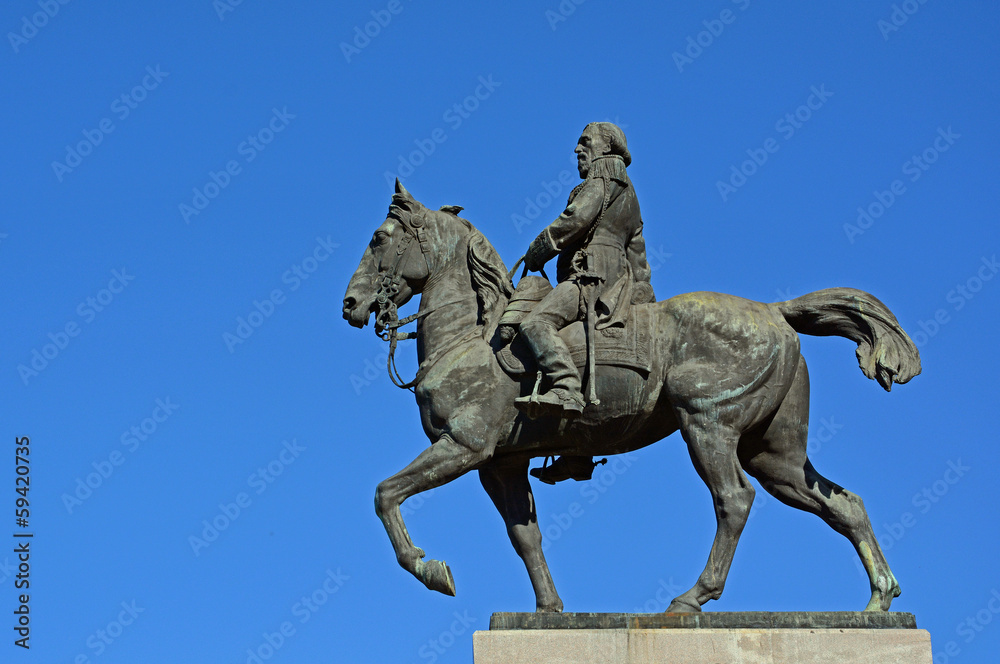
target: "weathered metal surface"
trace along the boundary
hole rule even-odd
[[[639,614],[631,613],[552,613],[498,612],[491,615],[490,630],[583,629],[917,629],[914,614],[903,612],[855,612],[723,612]]]

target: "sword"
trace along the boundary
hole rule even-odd
[[[594,294],[595,280],[588,279],[584,289],[584,296],[586,308],[586,336],[587,344],[588,402],[597,405],[601,404],[596,394],[596,317],[596,304]]]

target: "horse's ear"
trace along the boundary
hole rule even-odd
[[[464,209],[462,206],[448,205],[440,207],[440,211],[447,212],[456,215]]]
[[[395,181],[395,193],[410,200],[413,200],[412,196],[405,188],[402,184],[397,177]]]

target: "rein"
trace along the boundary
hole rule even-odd
[[[384,341],[388,341],[390,346],[387,362],[387,370],[391,381],[399,388],[411,390],[419,381],[422,376],[423,368],[419,369],[413,380],[405,382],[396,368],[394,356],[398,340],[417,339],[420,333],[414,332],[398,332],[398,328],[402,327],[427,316],[446,307],[461,303],[461,301],[455,301],[439,306],[427,311],[413,314],[402,319],[397,319],[395,313],[396,309],[393,305],[391,315],[393,319],[383,324],[385,332],[376,335]],[[458,340],[435,354],[439,356],[453,348],[459,342],[464,340],[466,335],[461,335]],[[433,361],[427,367],[433,366]]]

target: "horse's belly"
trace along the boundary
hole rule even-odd
[[[631,369],[613,366],[598,366],[597,371],[596,393],[600,404],[588,403],[582,416],[575,420],[570,433],[586,440],[618,441],[624,444],[627,439],[646,426],[648,421],[655,413],[662,381]],[[584,395],[589,394],[589,386],[584,383]]]

